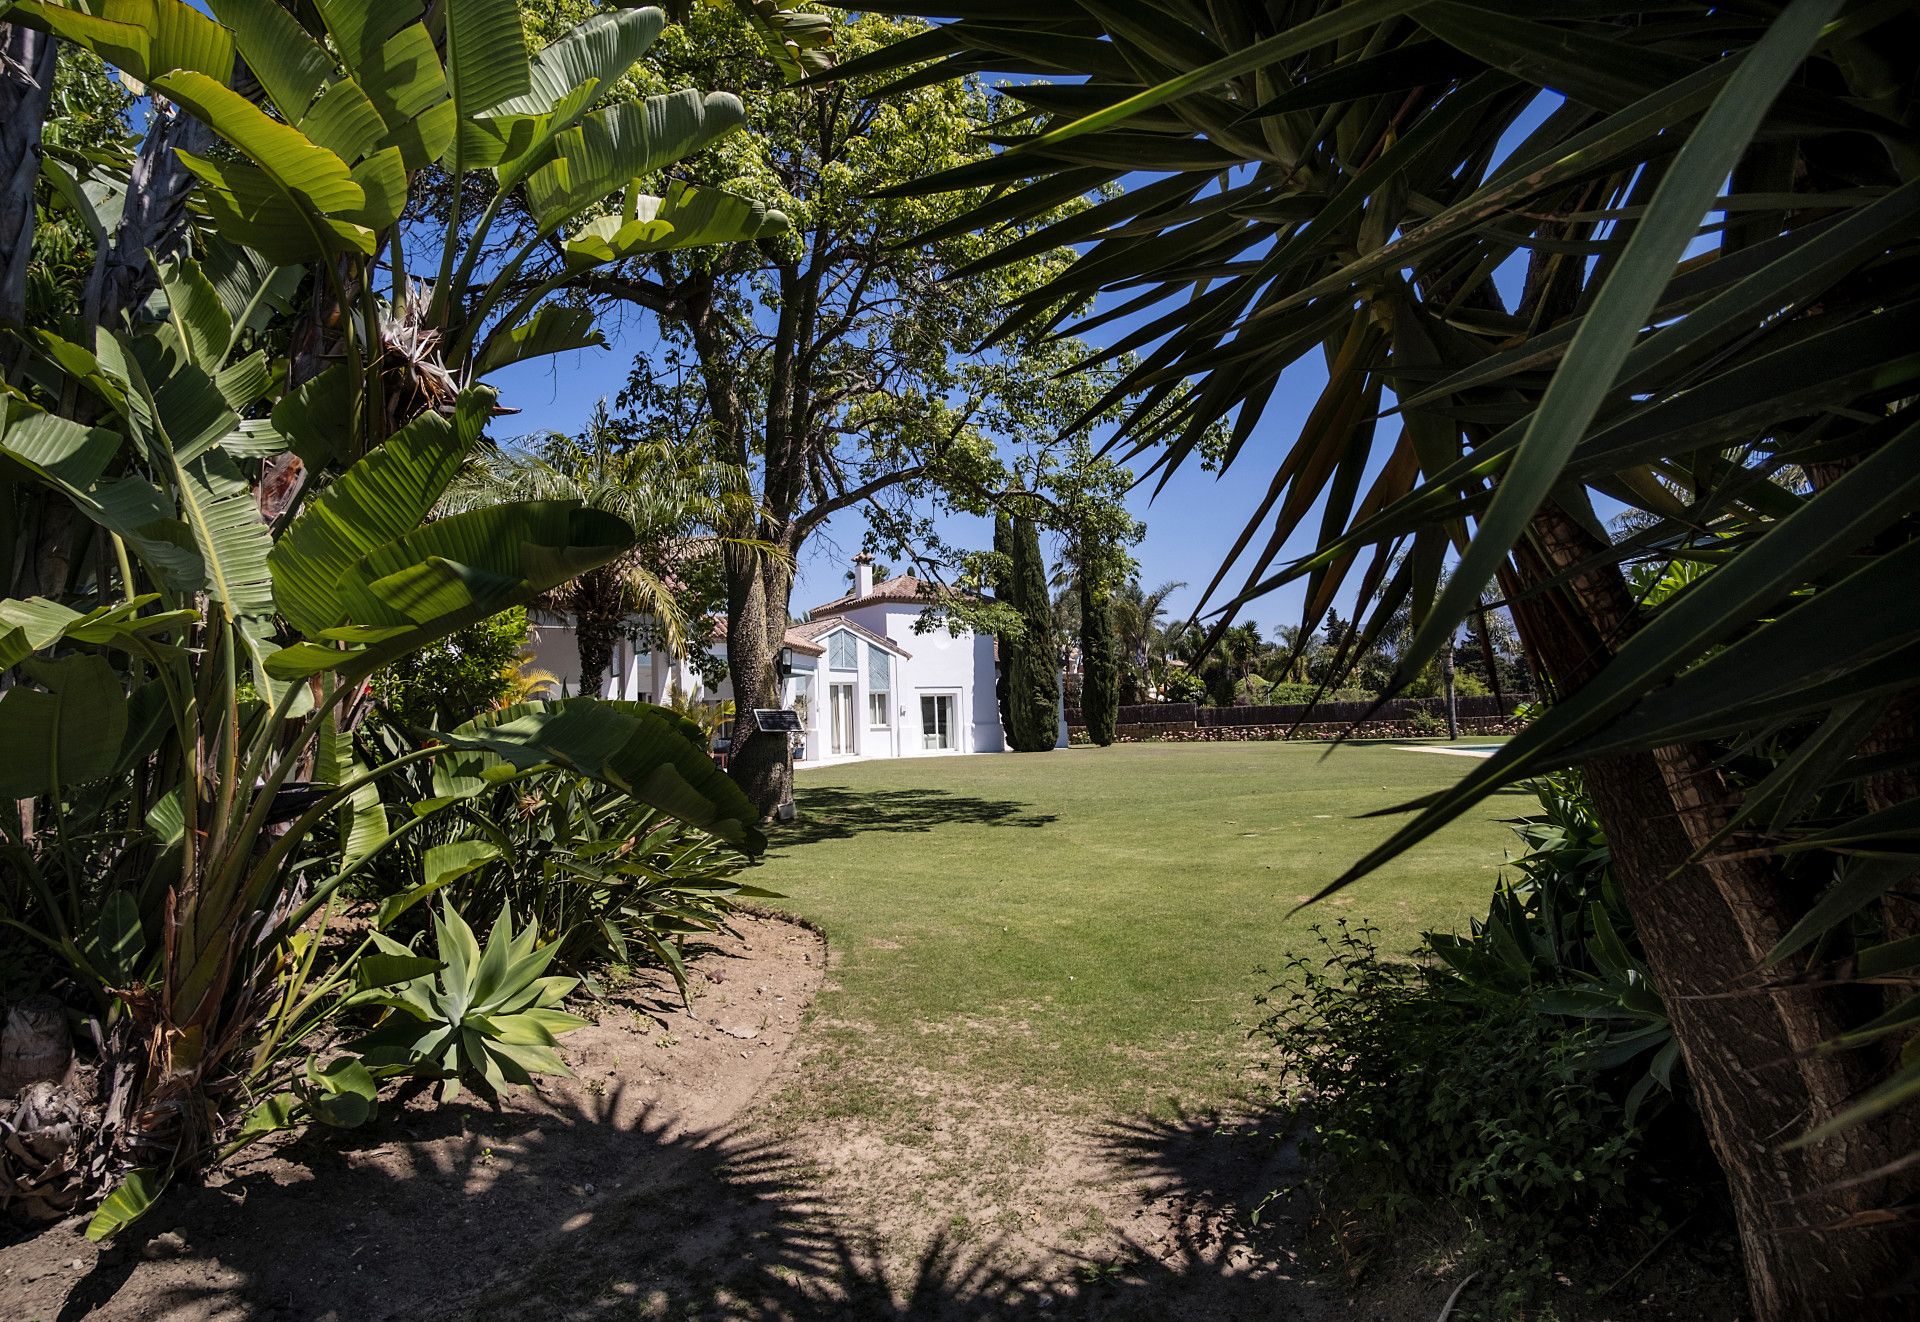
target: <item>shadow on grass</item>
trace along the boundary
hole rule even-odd
[[[945,826],[965,824],[1039,828],[1057,821],[1056,815],[1030,812],[1030,805],[1018,801],[989,799],[932,789],[855,790],[823,787],[797,791],[798,821],[777,828],[770,841],[776,848],[852,838],[870,832],[905,833],[929,832]]]
[[[1274,1177],[1262,1158],[1284,1150],[1202,1122],[1118,1126],[1099,1141],[1119,1175],[1153,1185],[1150,1210],[1093,1252],[931,1239],[903,1245],[899,1228],[856,1225],[820,1199],[814,1166],[799,1148],[732,1130],[684,1129],[614,1090],[532,1116],[457,1104],[388,1115],[366,1130],[311,1134],[217,1188],[179,1188],[118,1253],[72,1284],[60,1316],[157,1316],[201,1319],[444,1319],[654,1317],[763,1320],[1024,1318],[1315,1319],[1329,1313],[1281,1253],[1267,1257],[1234,1224]]]

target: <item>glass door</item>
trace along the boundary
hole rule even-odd
[[[921,700],[923,735],[923,749],[928,750],[951,750],[954,746],[955,707],[956,699],[953,695],[922,695]]]
[[[830,684],[830,749],[834,755],[847,755],[855,752],[854,735],[854,718],[855,684]]]

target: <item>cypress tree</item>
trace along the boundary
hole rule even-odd
[[[1020,640],[1012,633],[1003,632],[998,635],[997,661],[995,690],[1003,729],[1009,748],[1016,743],[1013,732],[1017,718],[1011,702],[1010,682],[1014,656]],[[1010,516],[999,512],[995,518],[993,550],[1001,559],[991,581],[995,596],[1001,602],[1011,604],[1013,595],[1012,575],[1007,566],[1013,554],[1013,536]]]
[[[1011,527],[1011,605],[1018,612],[1023,628],[1007,670],[1008,698],[1014,712],[1008,735],[1015,751],[1047,751],[1057,743],[1057,668],[1052,636],[1052,613],[1037,525],[1030,519],[1016,516]]]
[[[1104,588],[1096,585],[1094,575],[1083,567],[1079,579],[1082,667],[1081,709],[1090,741],[1097,746],[1109,746],[1115,738],[1119,700],[1119,676],[1118,653],[1109,594]]]

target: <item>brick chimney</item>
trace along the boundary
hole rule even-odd
[[[854,595],[858,598],[864,598],[871,595],[874,587],[873,568],[873,557],[864,551],[853,557],[855,585]]]

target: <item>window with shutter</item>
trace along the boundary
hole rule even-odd
[[[842,631],[829,636],[828,643],[829,667],[835,670],[857,670],[857,640],[851,632]]]
[[[891,659],[889,654],[876,647],[870,646],[868,671],[870,692],[883,693],[890,691],[890,671]]]

